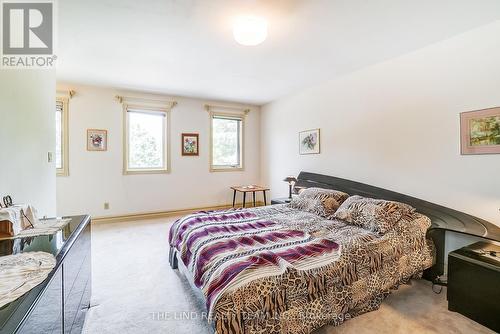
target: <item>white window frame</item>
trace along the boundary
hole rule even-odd
[[[62,149],[61,147],[62,161],[62,168],[56,168],[56,175],[59,177],[64,177],[69,176],[69,98],[57,96],[56,99],[56,103],[62,103],[61,126],[61,141]]]
[[[248,114],[249,110],[235,107],[225,106],[221,106],[205,105],[205,109],[208,110],[210,127],[209,154],[209,171],[212,172],[244,171],[245,143],[245,116]],[[240,164],[237,166],[226,166],[214,165],[213,160],[213,118],[224,118],[240,120],[241,121],[240,140],[240,146],[239,150],[240,156]]]
[[[124,103],[123,106],[123,175],[144,174],[161,174],[170,172],[170,111],[171,107],[158,107],[147,104],[130,104]],[[129,168],[128,164],[129,152],[129,142],[128,119],[129,111],[133,112],[136,111],[144,111],[150,113],[158,113],[164,115],[163,128],[164,133],[163,134],[163,168]]]

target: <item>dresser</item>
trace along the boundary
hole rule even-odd
[[[91,288],[91,220],[89,216],[82,216],[64,217],[72,219],[63,229],[51,235],[45,235],[0,241],[0,256],[36,251],[43,251],[53,254],[56,258],[56,265],[44,281],[16,300],[0,308],[0,333],[5,334],[17,333],[30,334],[40,333],[49,334],[78,333],[82,332],[86,312],[90,306]]]
[[[458,312],[495,331],[500,333],[500,244],[491,242],[483,242],[481,241],[454,251],[448,254],[448,287],[447,291],[448,305],[449,310]]]

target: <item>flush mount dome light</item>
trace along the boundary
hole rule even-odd
[[[236,18],[233,24],[233,35],[235,39],[239,44],[247,46],[254,46],[262,43],[267,37],[267,33],[268,25],[266,20],[262,18],[251,16],[242,17]]]

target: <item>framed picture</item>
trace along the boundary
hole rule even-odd
[[[460,113],[461,133],[461,155],[480,154],[500,154],[500,107]]]
[[[320,154],[320,129],[313,129],[299,132],[299,153],[303,155],[304,154]]]
[[[198,156],[199,154],[199,134],[195,133],[182,133],[181,137],[182,141],[181,143],[182,145],[182,156]]]
[[[90,151],[107,151],[107,130],[93,129],[87,129],[87,150]]]

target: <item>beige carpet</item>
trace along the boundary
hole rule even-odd
[[[193,294],[189,286],[180,274],[169,267],[168,258],[167,234],[174,218],[134,222],[94,224],[92,241],[93,289],[92,308],[88,311],[84,332],[89,334],[102,333],[210,333],[207,323],[200,313],[203,308],[203,302]],[[462,315],[447,311],[446,290],[439,295],[433,293],[428,281],[412,281],[412,285],[402,287],[387,298],[379,310],[365,314],[347,321],[339,327],[328,326],[316,331],[315,334],[350,333],[360,334],[365,333],[494,333]]]

